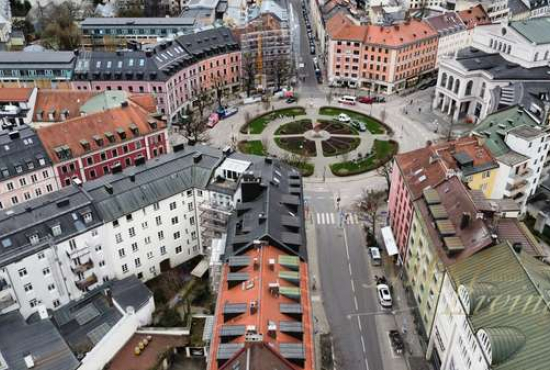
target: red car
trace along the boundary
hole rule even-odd
[[[358,98],[358,102],[366,104],[372,104],[374,102],[374,98],[365,96],[363,96]]]

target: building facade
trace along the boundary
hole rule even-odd
[[[75,179],[81,182],[89,181],[112,173],[116,173],[127,167],[137,165],[169,152],[167,125],[143,106],[129,98],[122,92],[106,92],[90,99],[81,109],[89,114],[37,128],[37,134],[53,164],[59,187],[69,186]],[[107,107],[101,105],[106,97],[111,102],[118,101],[119,106]]]
[[[426,18],[426,22],[438,33],[439,38],[438,42],[437,63],[438,65],[441,57],[455,55],[457,51],[469,46],[469,31],[456,12],[447,12],[440,15]]]
[[[114,51],[127,47],[129,42],[136,42],[142,44],[157,43],[160,38],[176,37],[184,33],[192,32],[195,25],[194,19],[184,18],[88,18],[80,22],[81,35],[80,36],[80,46],[88,50],[97,50]]]
[[[58,190],[58,185],[52,163],[35,132],[27,126],[21,126],[16,129],[0,131],[0,209],[7,209],[11,207],[52,192]]]
[[[329,84],[336,86],[358,87],[379,93],[393,93],[415,85],[421,78],[432,73],[435,67],[438,49],[438,34],[426,22],[414,20],[390,26],[359,26],[343,24],[329,27],[330,31],[328,47],[328,64],[327,69]]]
[[[203,90],[212,92],[214,95],[218,91],[225,95],[236,93],[240,86],[241,62],[241,50],[236,40],[229,28],[215,28],[181,36],[172,41],[165,41],[146,50],[141,50],[110,52],[84,52],[79,55],[72,84],[73,89],[90,91],[121,90],[129,92],[142,92],[155,94],[159,112],[168,116],[169,122],[175,122],[185,108],[192,107],[197,95]]]
[[[37,88],[2,88],[0,91],[0,122],[2,129],[13,128],[22,125],[31,123],[35,103],[37,95]]]

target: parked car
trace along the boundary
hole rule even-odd
[[[370,247],[369,249],[369,253],[371,257],[372,265],[375,266],[380,266],[381,264],[381,256],[380,251],[378,247]]]
[[[350,105],[355,105],[357,100],[356,97],[352,96],[342,96],[344,97],[340,97],[338,100],[339,103]]]
[[[312,46],[310,48],[310,53],[311,55],[315,55],[315,48],[316,47]]]
[[[290,98],[286,99],[286,103],[289,104],[295,103],[297,100],[297,99],[293,97],[288,97]]]
[[[340,113],[337,118],[338,121],[341,122],[346,123],[350,122],[350,117],[346,114],[344,113]]]
[[[384,284],[378,284],[376,288],[377,288],[378,298],[380,305],[385,308],[391,308],[392,306],[392,299],[390,291],[388,285]]]
[[[372,98],[374,97],[362,96],[357,99],[359,103],[370,104],[372,104],[374,99]]]
[[[355,120],[351,122],[352,126],[359,130],[360,132],[364,132],[366,131],[366,127],[364,123],[360,121],[355,121]]]
[[[373,103],[385,103],[385,97],[377,96],[375,97],[373,97]]]

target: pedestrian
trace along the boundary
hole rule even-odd
[[[421,107],[418,108],[419,113],[421,113]]]

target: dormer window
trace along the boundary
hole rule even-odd
[[[115,135],[114,137],[113,133],[109,132],[105,132],[104,134],[107,139],[110,143],[114,143],[115,141]]]
[[[151,118],[151,119],[148,120],[148,123],[152,129],[156,129],[157,127],[157,122],[156,120]]]
[[[140,135],[139,134],[139,130],[136,124],[132,123],[129,127],[134,136]]]
[[[46,164],[45,159],[46,158],[40,157],[38,158],[38,162],[40,166],[44,166]]]
[[[36,117],[37,121],[42,121],[44,117],[43,118],[44,114],[43,110],[38,110],[36,114]]]
[[[31,161],[27,161],[26,164],[28,169],[31,170],[35,168],[34,162]]]
[[[15,169],[17,173],[21,173],[23,172],[23,168],[22,165],[17,165],[16,164]]]
[[[81,141],[80,139],[80,144],[83,148],[85,150],[90,150],[90,144],[87,140],[83,139]]]
[[[117,128],[116,131],[122,141],[123,140],[126,138],[126,133],[124,129],[122,128]]]
[[[94,135],[93,138],[97,145],[99,146],[103,146],[103,142],[104,142],[102,137],[98,135]]]
[[[83,215],[84,222],[87,224],[91,222],[92,222],[93,219],[92,214],[91,212],[88,212]]]
[[[49,110],[48,117],[49,121],[54,121],[55,119],[55,110],[51,110],[50,112]]]
[[[10,174],[8,168],[4,167],[0,169],[2,174],[3,175],[1,176],[6,178],[10,176]]]
[[[33,234],[29,236],[29,242],[33,245],[34,245],[38,244],[39,240],[39,238],[38,234]]]
[[[57,236],[61,235],[62,231],[61,226],[60,224],[56,224],[51,227],[51,231],[53,236]]]

